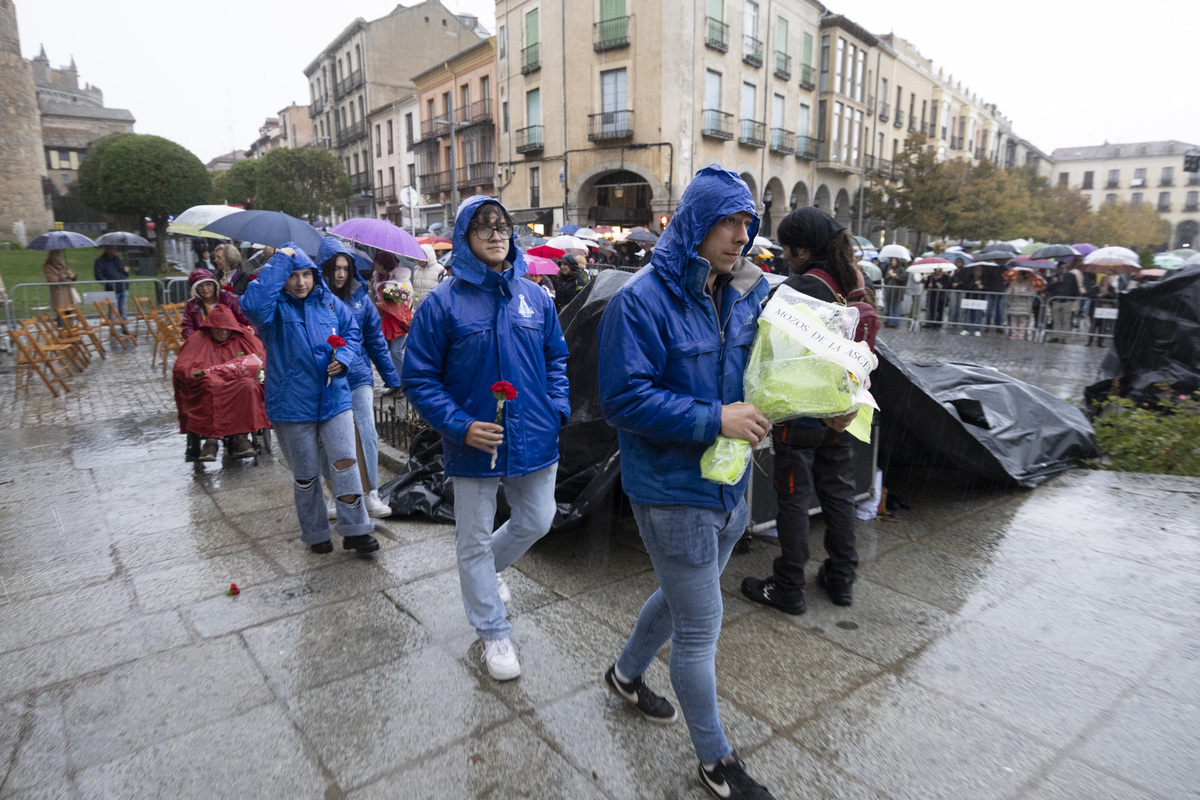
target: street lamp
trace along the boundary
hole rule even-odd
[[[451,191],[453,213],[456,214],[459,202],[459,195],[457,183],[456,156],[456,132],[460,124],[456,123],[454,115],[455,108],[451,102],[448,109],[448,118],[435,118],[432,122],[449,124],[450,130],[450,144],[449,151]],[[466,126],[466,120],[461,125]]]

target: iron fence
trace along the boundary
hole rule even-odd
[[[416,436],[430,427],[426,422],[407,401],[403,395],[378,395],[375,400],[374,411],[376,430],[380,439],[393,447],[406,453],[411,452],[412,443]]]

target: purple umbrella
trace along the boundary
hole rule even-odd
[[[386,220],[367,218],[351,218],[329,229],[329,233],[351,241],[358,245],[368,246],[422,261],[427,257],[414,237],[403,229]]]
[[[1094,245],[1087,243],[1079,243],[1072,246],[1082,255],[1086,256],[1098,248]]]

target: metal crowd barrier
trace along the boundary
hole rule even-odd
[[[5,306],[5,318],[8,330],[14,329],[20,320],[54,313],[50,300],[50,287],[68,285],[81,295],[80,312],[91,318],[98,318],[93,305],[89,310],[92,300],[108,298],[113,293],[105,293],[102,281],[78,280],[70,283],[19,283],[8,290],[8,301]],[[178,301],[165,298],[170,296],[168,284],[179,279],[141,278],[130,278],[125,280],[128,285],[129,296],[153,296],[158,304]],[[127,316],[130,309],[127,304]]]
[[[1077,343],[1101,342],[1111,338],[1118,312],[1119,301],[1115,299],[1069,298],[1047,298],[1040,295],[1034,295],[1032,310],[1024,325],[1015,324],[1006,293],[962,290],[925,290],[919,296],[905,295],[905,287],[885,287],[880,288],[883,302],[881,322],[890,327],[905,327],[910,330],[944,330],[948,332],[971,334],[988,331],[1020,335],[1032,341],[1064,340]]]

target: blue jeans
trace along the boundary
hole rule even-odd
[[[670,674],[698,759],[705,763],[717,762],[731,752],[718,713],[715,666],[716,647],[723,615],[720,576],[736,543],[745,531],[749,513],[744,500],[731,512],[688,506],[648,506],[633,504],[633,512],[660,585],[643,606],[633,632],[616,662],[622,674],[630,678],[641,676],[667,641],[671,640]]]
[[[1005,315],[1005,299],[1003,295],[992,294],[988,296],[985,324],[989,326],[1000,327],[1004,327],[1007,323]]]
[[[363,487],[364,494],[378,488],[378,438],[374,420],[373,407],[374,390],[372,385],[365,384],[352,389],[352,416],[362,447],[369,486]],[[323,478],[330,479],[331,463],[338,459],[327,459],[322,446],[321,471]]]
[[[115,299],[114,306],[118,314],[124,322],[126,319],[126,306],[128,291],[117,291],[115,294]]]
[[[358,470],[352,412],[348,410],[324,422],[274,422],[273,426],[280,446],[294,477],[294,498],[303,542],[310,545],[328,541],[332,533],[319,480],[323,458],[320,452],[322,448],[332,464],[347,459],[355,463],[345,469],[332,468],[330,477],[335,498],[354,496],[354,502],[348,503],[336,499],[338,533],[344,537],[370,534],[375,526],[366,512]]]
[[[404,360],[407,335],[406,333],[395,338],[388,342],[388,346],[397,374],[402,374],[402,369]]]
[[[511,632],[504,605],[499,597],[496,574],[510,566],[550,529],[556,509],[554,492],[558,465],[555,463],[536,472],[519,477],[479,478],[452,477],[456,527],[458,568],[462,598],[467,618],[482,640],[491,641],[508,638]],[[511,513],[510,519],[493,532],[497,490],[502,483]]]

